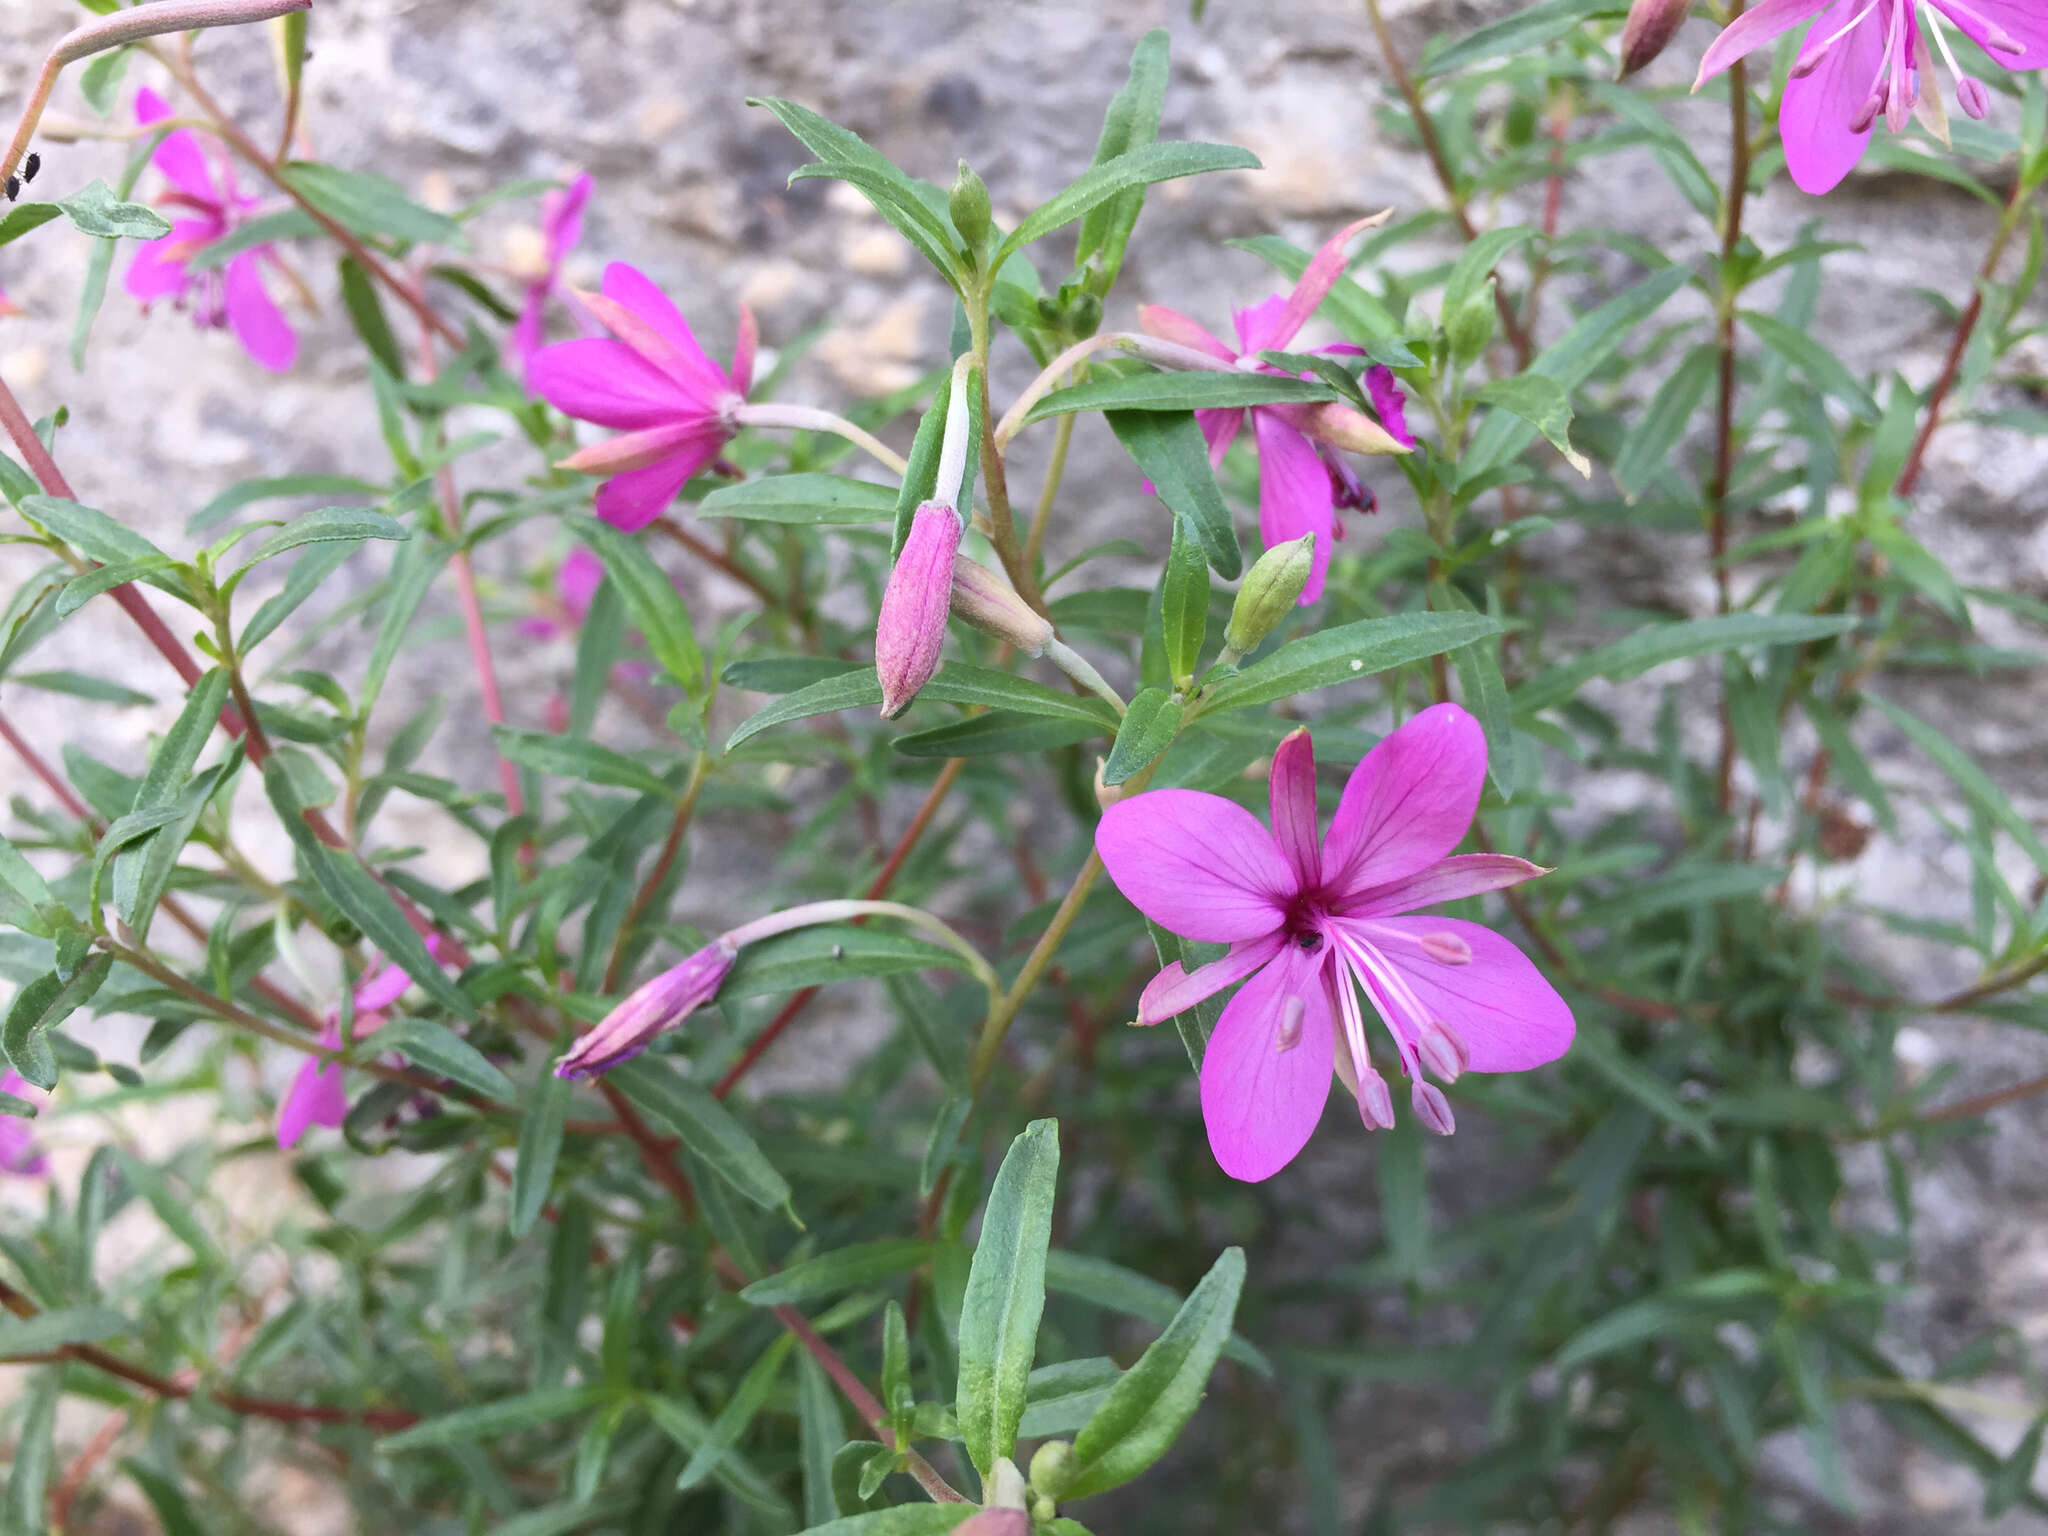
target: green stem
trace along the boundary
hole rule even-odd
[[[1034,573],[1040,569],[1042,548],[1049,522],[1049,516],[1062,479],[1074,428],[1075,412],[1062,414],[1058,423],[1049,464],[1025,544],[1024,558]]]
[[[1042,616],[1047,612],[1045,599],[1016,532],[1001,449],[997,445],[988,392],[988,364],[991,340],[986,287],[976,289],[964,298],[972,349],[976,361],[982,423],[980,458],[985,495],[988,503],[991,541],[1018,595]]]

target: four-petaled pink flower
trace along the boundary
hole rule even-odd
[[[48,1164],[35,1139],[31,1121],[12,1115],[0,1116],[0,1173],[31,1178],[46,1177]],[[34,1090],[10,1068],[0,1079],[0,1091],[34,1102]]]
[[[1306,607],[1320,597],[1334,539],[1340,534],[1334,513],[1339,505],[1371,510],[1372,498],[1335,451],[1396,452],[1411,448],[1416,441],[1406,426],[1402,394],[1390,370],[1377,364],[1367,371],[1366,384],[1379,422],[1346,405],[1273,405],[1196,412],[1213,461],[1220,463],[1249,415],[1260,459],[1260,535],[1267,548],[1315,533],[1314,565],[1299,602]],[[1346,227],[1320,249],[1288,296],[1277,295],[1233,315],[1239,345],[1235,350],[1191,319],[1163,306],[1147,305],[1139,311],[1142,330],[1248,371],[1282,373],[1257,358],[1263,350],[1286,350],[1345,270],[1344,247],[1374,219],[1362,219]],[[1335,343],[1319,351],[1362,355],[1358,347]]]
[[[737,429],[731,415],[750,389],[756,336],[752,315],[743,305],[731,373],[709,360],[671,300],[637,269],[615,261],[605,271],[601,294],[579,294],[579,300],[611,335],[560,342],[536,352],[529,369],[528,387],[571,417],[620,430],[621,435],[577,452],[559,467],[609,476],[596,494],[596,510],[602,519],[630,532],[645,526],[666,509],[688,478],[710,463]]]
[[[1455,1129],[1449,1104],[1430,1076],[1449,1083],[1464,1071],[1521,1071],[1552,1061],[1569,1047],[1576,1029],[1568,1006],[1515,945],[1478,923],[1412,914],[1416,909],[1513,885],[1545,872],[1524,859],[1490,854],[1452,856],[1475,812],[1485,773],[1485,742],[1476,720],[1455,704],[1428,707],[1382,740],[1350,774],[1328,833],[1319,843],[1313,750],[1306,728],[1289,735],[1276,752],[1270,778],[1271,832],[1234,801],[1181,788],[1148,791],[1108,808],[1095,843],[1112,880],[1148,918],[1188,938],[1231,945],[1227,955],[1190,973],[1171,963],[1144,989],[1138,1023],[1159,1023],[1239,980],[1246,983],[1222,1012],[1200,1070],[1201,1103],[1212,1149],[1226,1174],[1252,1182],[1272,1176],[1293,1159],[1311,1135],[1327,1101],[1332,1065],[1354,1093],[1368,1128],[1391,1128],[1395,1119],[1387,1084],[1370,1063],[1360,989],[1391,1032],[1421,1122],[1442,1135]]]
[[[1955,81],[1958,103],[1968,117],[1982,119],[1990,100],[1984,82],[1962,72],[1943,28],[1944,19],[1981,47],[1994,62],[2011,71],[2048,67],[2048,8],[2033,0],[1764,0],[1729,25],[1705,52],[1695,86],[1802,22],[1813,21],[1790,73],[1778,118],[1791,179],[1804,191],[1818,195],[1835,188],[1861,158],[1880,114],[1892,133],[1903,132],[1917,108],[1943,138],[1946,134],[1929,46],[1930,37]]]
[[[281,1149],[291,1149],[312,1124],[335,1128],[343,1125],[348,1107],[343,1066],[338,1062],[309,1055],[300,1067],[279,1109],[276,1132]],[[383,1025],[386,1011],[412,985],[408,974],[396,964],[386,963],[366,977],[355,990],[353,1034],[359,1039]],[[318,1040],[324,1051],[340,1051],[342,1044],[338,1019],[331,1014]]]
[[[566,187],[548,193],[542,204],[542,248],[538,267],[527,284],[522,310],[511,336],[511,345],[523,375],[529,375],[534,358],[542,346],[545,304],[562,289],[561,275],[565,260],[581,239],[584,211],[594,187],[592,176],[583,172]]]
[[[166,136],[151,159],[172,186],[158,200],[192,216],[175,220],[168,236],[144,246],[129,267],[124,282],[129,295],[146,305],[168,297],[204,328],[230,327],[248,355],[266,369],[288,371],[296,357],[298,338],[264,285],[263,267],[284,268],[273,244],[257,244],[200,273],[189,269],[192,258],[246,221],[257,200],[238,193],[228,164],[221,161],[218,181],[195,135],[182,128]],[[170,105],[146,87],[137,96],[137,118],[145,126],[173,116]]]

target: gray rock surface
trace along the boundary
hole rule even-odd
[[[769,347],[830,323],[787,397],[831,405],[896,389],[942,358],[950,309],[911,253],[857,200],[820,182],[784,185],[803,153],[745,94],[786,94],[858,130],[902,164],[943,184],[965,156],[993,188],[998,216],[1015,217],[1084,165],[1134,39],[1155,23],[1174,27],[1176,64],[1165,134],[1247,144],[1268,169],[1162,187],[1138,228],[1121,305],[1166,301],[1214,326],[1275,286],[1266,268],[1221,241],[1273,230],[1308,246],[1360,211],[1437,205],[1428,165],[1382,132],[1384,73],[1355,0],[1215,0],[1198,26],[1181,3],[774,0],[318,0],[305,124],[317,154],[391,175],[425,202],[452,206],[511,178],[590,170],[598,180],[579,275],[611,256],[634,260],[676,295],[714,353],[729,347],[736,301],[753,305]],[[304,274],[321,304],[294,373],[270,380],[245,363],[230,340],[110,292],[83,372],[64,357],[78,284],[79,237],[57,226],[0,252],[0,283],[29,313],[0,321],[0,369],[35,415],[69,406],[57,453],[82,497],[178,548],[184,520],[226,483],[252,476],[382,464],[359,357],[326,270]],[[1993,225],[1986,207],[1931,183],[1864,176],[1821,206],[1780,183],[1751,210],[1759,240],[1782,241],[1810,218],[1862,248],[1831,258],[1819,328],[1853,363],[1932,378],[1947,331],[1913,287],[1963,296]],[[2001,1319],[2034,1341],[2048,1330],[2048,1183],[2040,1156],[2048,1099],[1996,1113],[1984,1138],[1950,1149],[1919,1186],[1926,1256],[1907,1313],[1935,1353]],[[2043,439],[1959,425],[1937,439],[1914,526],[1968,580],[2048,587]],[[2044,809],[2044,693],[2039,673],[2021,670],[1905,696],[1973,751],[2030,815]],[[1331,1427],[1355,1515],[1381,1470],[1475,1445],[1481,1406],[1376,1386],[1349,1393]],[[1621,601],[1698,612],[1712,603],[1699,539],[1560,529],[1530,552]],[[1909,1451],[1857,1414],[1862,1531],[2018,1533],[2018,1517],[1982,1527],[1972,1483]],[[1697,252],[1708,232],[1639,151],[1600,162],[1565,182],[1563,228],[1621,219],[1631,233],[1671,252]],[[1924,813],[1846,870],[1867,896],[1946,913],[1968,909],[1968,865]],[[1082,430],[1055,548],[1155,533],[1119,464],[1105,431]],[[1961,1018],[1928,1021],[1912,1042],[1916,1069],[1957,1062],[1957,1096],[2048,1070],[2048,1043]],[[70,739],[134,769],[163,712],[78,712],[70,702],[10,687],[3,704],[50,751]],[[387,716],[431,690],[462,720],[477,709],[446,592],[427,646],[403,659]],[[0,100],[15,100],[50,41],[81,15],[60,0],[0,0]],[[234,109],[270,122],[276,99],[262,37],[214,35],[199,47],[202,71]],[[157,688],[168,676],[123,624],[74,625],[45,650],[43,666],[91,665]],[[711,819],[677,915],[710,919],[738,893],[744,851],[735,826]],[[514,717],[533,724],[568,670],[564,646],[506,643],[499,652]],[[1928,995],[1967,979],[1952,960],[1870,933],[1874,963]],[[119,145],[44,143],[46,183],[58,193],[120,169]],[[1397,8],[1395,25],[1411,55],[1430,32],[1466,30],[1496,9],[1427,0]],[[494,781],[480,733],[443,731],[429,766],[481,787]],[[509,260],[533,205],[521,203],[478,221],[479,254]],[[427,818],[397,803],[386,836],[431,841],[450,874],[473,873]],[[1361,1148],[1346,1139],[1321,1156],[1316,1176],[1356,1205]],[[1890,778],[1939,798],[1948,789],[1896,740],[1879,755]],[[1712,167],[1722,164],[1724,125],[1703,103],[1674,107]],[[1708,32],[1692,22],[1649,77],[1682,87]],[[509,550],[486,557],[495,613],[517,612]],[[857,1016],[816,1019],[804,1055],[814,1067]],[[1794,1510],[1809,1479],[1796,1444],[1775,1461]],[[1379,475],[1386,522],[1416,517],[1398,476]],[[1548,323],[1600,290],[1584,277],[1554,292]],[[1483,217],[1510,223],[1540,211],[1514,197]],[[21,552],[0,546],[0,586],[24,575]],[[2023,1418],[1981,1424],[1998,1444],[2017,1441]],[[999,396],[1031,371],[1014,353],[997,379]],[[57,113],[84,118],[74,79],[59,90]],[[1484,1159],[1483,1143],[1462,1137],[1441,1161]],[[1033,483],[1043,443],[1027,444],[1018,478]],[[0,785],[38,795],[8,760]],[[1604,799],[1642,791],[1622,782],[1586,789]],[[708,573],[700,601],[733,599]],[[1358,1210],[1358,1249],[1370,1242],[1372,1212]]]

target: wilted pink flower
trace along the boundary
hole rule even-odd
[[[739,945],[730,934],[721,936],[686,959],[642,985],[617,1006],[596,1027],[581,1037],[556,1066],[557,1077],[587,1079],[640,1055],[657,1035],[681,1023],[689,1014],[714,998],[737,958]]]
[[[941,500],[920,505],[885,589],[879,608],[875,648],[877,673],[883,692],[881,714],[892,719],[910,704],[936,671],[949,617],[957,556],[964,526],[959,512]]]
[[[344,1068],[339,1062],[308,1055],[300,1067],[278,1111],[277,1138],[280,1149],[292,1148],[312,1124],[338,1128],[345,1120],[348,1106]],[[385,1023],[385,1011],[401,997],[412,981],[401,967],[385,962],[358,985],[354,995],[354,1035],[360,1039]],[[324,1051],[340,1051],[342,1044],[338,1019],[330,1015],[318,1041]],[[429,939],[430,950],[438,947],[437,939]]]
[[[296,359],[297,336],[266,289],[262,274],[264,266],[284,270],[274,244],[264,243],[239,252],[220,265],[195,273],[188,266],[193,257],[247,221],[258,200],[238,193],[227,160],[220,160],[218,181],[195,135],[182,129],[165,136],[151,160],[171,185],[158,201],[193,215],[173,222],[169,236],[144,246],[129,266],[124,283],[129,294],[145,305],[168,297],[203,327],[229,327],[252,359],[271,371],[287,371]],[[145,126],[174,115],[168,103],[146,87],[137,96],[137,118]]]
[[[596,510],[602,519],[630,532],[645,526],[661,513],[689,478],[712,461],[736,429],[731,414],[750,389],[756,334],[752,314],[743,305],[731,373],[710,361],[674,304],[641,272],[620,262],[606,268],[601,294],[579,294],[579,301],[612,336],[571,340],[541,348],[527,370],[529,387],[571,417],[620,430],[621,435],[581,450],[559,467],[608,477],[597,491]]]
[[[1299,600],[1304,606],[1319,599],[1336,530],[1334,478],[1317,445],[1370,453],[1398,453],[1415,445],[1403,416],[1403,397],[1390,370],[1375,365],[1366,380],[1379,422],[1344,404],[1272,405],[1196,412],[1213,460],[1219,464],[1249,416],[1257,445],[1260,467],[1260,530],[1268,548],[1314,532],[1316,564]],[[1258,361],[1260,351],[1286,350],[1345,270],[1344,246],[1374,219],[1360,219],[1342,230],[1316,253],[1289,296],[1276,295],[1232,315],[1239,343],[1235,350],[1189,318],[1163,306],[1147,305],[1139,311],[1142,330],[1248,371],[1283,372]],[[1339,343],[1319,350],[1359,355],[1359,348]]]
[[[1778,119],[1791,179],[1810,195],[1833,190],[1861,158],[1880,114],[1892,132],[1902,132],[1917,110],[1945,138],[1945,130],[1928,38],[1955,79],[1958,102],[1967,116],[1981,119],[1989,109],[1984,83],[1962,71],[1943,28],[1944,20],[1982,47],[1992,60],[2010,71],[2048,67],[2048,9],[2035,0],[1765,0],[1729,25],[1703,55],[1696,86],[1801,23],[1813,21],[1790,73]]]
[[[35,1140],[31,1122],[13,1115],[0,1116],[0,1173],[40,1179],[48,1174],[48,1165]],[[35,1091],[10,1068],[0,1079],[0,1091],[34,1102]]]
[[[1350,774],[1329,831],[1319,844],[1313,751],[1306,729],[1291,734],[1276,752],[1270,777],[1271,832],[1239,804],[1215,795],[1180,789],[1151,790],[1110,807],[1097,828],[1096,847],[1117,887],[1151,920],[1190,939],[1230,944],[1226,956],[1189,974],[1171,963],[1143,991],[1138,1023],[1158,1023],[1240,980],[1246,984],[1223,1010],[1201,1066],[1201,1100],[1212,1149],[1225,1172],[1244,1181],[1263,1180],[1287,1165],[1311,1136],[1327,1099],[1332,1064],[1354,1093],[1368,1128],[1393,1126],[1392,1095],[1371,1063],[1358,991],[1362,989],[1392,1035],[1419,1119],[1441,1135],[1455,1129],[1448,1101],[1424,1073],[1448,1083],[1464,1072],[1529,1070],[1564,1053],[1576,1032],[1569,1008],[1515,945],[1476,922],[1410,915],[1415,909],[1516,884],[1545,872],[1523,859],[1491,854],[1452,856],[1476,809],[1485,773],[1485,742],[1476,720],[1454,704],[1425,709],[1380,742]],[[1341,1023],[1346,1050],[1335,1050],[1334,1023]]]

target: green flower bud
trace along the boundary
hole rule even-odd
[[[1066,315],[1069,332],[1076,340],[1085,339],[1095,334],[1099,328],[1102,317],[1102,303],[1100,297],[1085,291],[1076,295],[1067,307]]]
[[[1475,361],[1485,352],[1493,337],[1497,314],[1494,279],[1489,278],[1482,288],[1455,313],[1445,316],[1443,321],[1453,369],[1461,369]]]
[[[991,202],[986,186],[975,172],[962,159],[949,198],[949,210],[953,224],[971,251],[979,255],[986,246],[991,227]]]
[[[1055,1502],[1072,1486],[1075,1474],[1072,1446],[1064,1440],[1051,1440],[1040,1445],[1031,1459],[1029,1470],[1029,1483],[1033,1492]]]
[[[1268,549],[1247,572],[1237,594],[1225,632],[1226,648],[1239,656],[1251,652],[1277,627],[1297,602],[1311,575],[1316,535],[1312,533]]]

